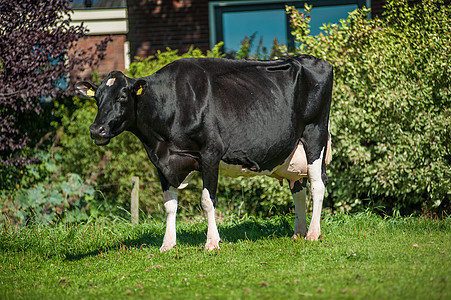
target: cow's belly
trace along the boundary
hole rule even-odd
[[[222,161],[220,163],[220,175],[230,177],[237,177],[241,176],[246,177],[251,177],[259,175],[264,175],[276,178],[282,181],[285,177],[290,183],[290,187],[293,187],[295,182],[307,176],[307,160],[303,145],[300,141],[298,145],[285,160],[284,163],[271,170],[266,170],[259,172],[252,171],[239,165],[228,164]],[[185,188],[192,177],[197,172],[193,170],[185,179],[181,185],[176,188],[181,189]]]

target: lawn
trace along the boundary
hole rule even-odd
[[[382,218],[369,212],[352,215],[326,215],[322,222],[323,238],[320,242],[294,241],[290,238],[293,230],[294,217],[290,215],[266,219],[250,217],[226,217],[218,225],[223,242],[219,251],[206,252],[203,248],[206,237],[206,221],[202,217],[178,222],[178,245],[167,253],[158,253],[164,232],[164,223],[152,219],[135,226],[123,220],[115,221],[99,219],[81,225],[31,226],[19,229],[4,223],[0,232],[0,299],[7,299],[72,299],[109,298],[182,299],[298,299],[307,298],[346,299],[451,299],[450,279],[451,218],[431,219],[422,217],[398,218]]]

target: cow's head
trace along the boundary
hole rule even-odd
[[[109,143],[110,139],[116,136],[125,130],[129,129],[132,124],[134,124],[136,116],[135,108],[135,104],[139,97],[143,95],[146,87],[146,81],[142,80],[136,80],[128,78],[120,72],[114,71],[109,74],[98,87],[92,83],[86,82],[79,82],[74,85],[78,92],[87,97],[95,97],[98,108],[98,113],[93,123],[90,127],[91,138],[94,139],[97,145],[105,145]]]

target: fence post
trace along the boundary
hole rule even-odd
[[[132,224],[138,224],[139,220],[139,177],[133,175],[132,180],[131,203],[131,220]]]

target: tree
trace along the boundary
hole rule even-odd
[[[40,103],[48,99],[69,95],[70,91],[67,87],[67,75],[71,72],[94,66],[104,57],[108,38],[97,45],[95,51],[68,51],[75,48],[77,41],[86,34],[86,29],[81,26],[71,26],[69,0],[45,0],[41,1],[29,0],[12,1],[8,0],[0,0],[0,150],[0,165],[3,171],[8,166],[16,167],[25,165],[38,161],[25,151],[31,140],[30,134],[23,125],[25,121],[37,116],[43,111]]]

